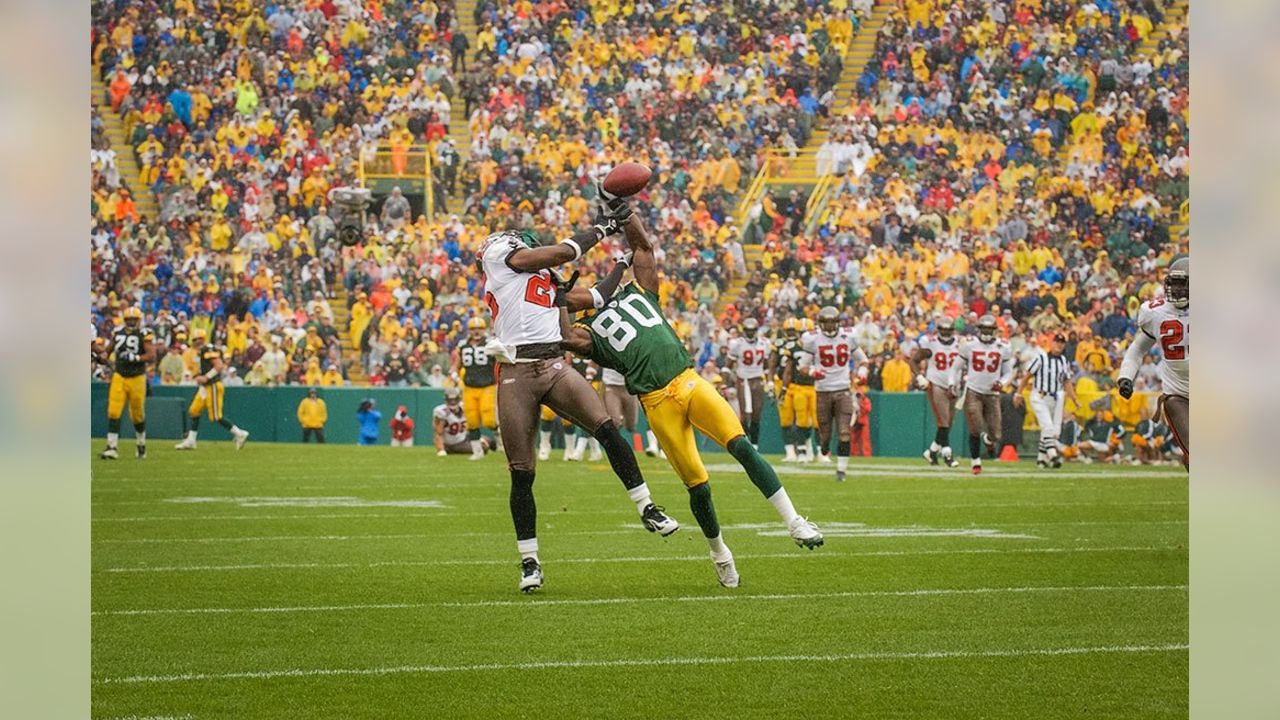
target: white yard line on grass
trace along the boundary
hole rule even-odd
[[[771,655],[765,656],[636,658],[609,660],[579,660],[461,665],[408,665],[371,668],[328,668],[294,669],[216,673],[189,673],[165,675],[142,675],[98,678],[93,681],[96,685],[173,683],[180,682],[359,676],[380,676],[408,674],[450,673],[628,667],[699,666],[762,663],[837,663],[842,662],[1051,657],[1105,654],[1142,654],[1184,652],[1190,647],[1186,644],[1163,644],[1159,645],[1136,645],[978,650],[941,650],[906,652],[871,652],[817,655]]]
[[[493,600],[466,602],[402,603],[236,608],[167,608],[94,611],[93,616],[137,616],[160,615],[320,613],[437,608],[464,608],[568,606],[582,606],[651,603],[809,600],[847,598],[963,596],[1003,594],[1114,592],[1153,592],[1186,591],[1187,585],[1132,585],[1128,586],[1040,586],[989,588],[960,588],[772,594],[737,594],[545,600]]]
[[[292,569],[355,569],[393,567],[513,565],[514,561],[507,559],[458,559],[453,560],[399,561],[384,561],[368,563],[267,563],[216,565],[124,566],[103,568],[95,572],[120,573],[221,572]],[[843,553],[822,551],[815,553],[792,552],[736,555],[738,559],[772,559],[776,558],[813,559],[844,557],[884,557],[950,555],[1102,553],[1111,552],[1186,552],[1186,547],[1128,546],[1093,547],[928,549],[896,551],[892,550]],[[552,560],[556,564],[586,564],[635,562],[708,561],[705,554],[688,556],[621,557],[605,558],[569,558]]]
[[[111,718],[107,718],[104,720],[194,720],[194,716],[189,714],[185,714],[180,716],[164,715],[139,716],[135,715],[122,716]]]
[[[967,469],[934,467],[925,464],[917,465],[884,465],[862,466],[851,464],[848,471],[848,479],[855,482],[858,477],[900,477],[917,480],[936,479],[940,477],[966,481],[980,482],[991,479],[1028,479],[1051,480],[1055,478],[1094,478],[1112,480],[1120,482],[1150,478],[1179,478],[1186,479],[1188,475],[1185,471],[1161,470],[1119,473],[1120,466],[1103,466],[1097,471],[1063,470],[1035,470],[1017,467],[1006,468],[995,465],[984,465],[981,479],[974,479]],[[780,475],[823,476],[834,476],[834,470],[829,467],[778,463],[773,466]],[[738,464],[707,464],[708,472],[741,473],[742,469]]]

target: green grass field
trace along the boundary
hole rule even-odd
[[[146,462],[134,461],[132,442],[121,442],[122,460],[93,462],[93,715],[101,719],[600,718],[1164,718],[1188,716],[1187,478],[1182,469],[1075,466],[1045,474],[1027,464],[991,464],[980,478],[907,460],[855,460],[849,483],[835,484],[826,468],[778,466],[795,504],[826,532],[827,546],[809,553],[794,546],[770,506],[723,453],[707,456],[721,523],[743,579],[740,589],[721,589],[679,482],[664,461],[640,458],[655,497],[684,527],[667,540],[645,532],[618,482],[603,464],[541,463],[537,490],[545,587],[539,595],[521,596],[503,459],[436,458],[432,450],[253,444],[238,452],[229,444],[205,443],[186,455],[157,440]]]

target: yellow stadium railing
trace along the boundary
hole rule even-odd
[[[762,165],[745,193],[740,200],[735,214],[738,227],[745,232],[751,208],[761,195],[771,173],[773,164],[772,160],[767,159]]]
[[[424,197],[425,213],[429,222],[434,220],[434,186],[432,174],[432,153],[430,147],[425,145],[395,146],[388,143],[379,144],[372,156],[364,156],[358,166],[359,185],[381,193],[380,187],[401,180],[416,184],[421,182],[421,191]]]

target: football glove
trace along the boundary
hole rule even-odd
[[[558,307],[566,307],[568,298],[569,291],[574,287],[580,275],[579,271],[575,270],[567,281],[563,279],[553,270],[550,271],[551,281],[555,289],[554,305]]]
[[[601,203],[600,213],[606,217],[616,220],[620,226],[625,225],[632,213],[632,208],[629,201],[625,198],[614,195],[606,191],[601,183],[596,183],[596,190]]]
[[[917,388],[921,390],[925,390],[929,387],[929,383],[925,375],[917,375],[915,379],[915,384]]]
[[[1117,389],[1120,396],[1125,399],[1129,399],[1133,395],[1134,389],[1132,379],[1122,377],[1117,380]]]

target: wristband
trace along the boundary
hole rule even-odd
[[[572,247],[577,248],[579,257],[585,254],[593,247],[605,236],[600,226],[594,226],[591,228],[577,233],[563,242],[568,243],[572,243]]]
[[[583,253],[583,248],[572,238],[562,241],[562,244],[570,246],[575,251],[574,260],[579,259]]]
[[[593,287],[590,290],[594,308],[599,309],[605,305],[605,300],[597,288]]]

